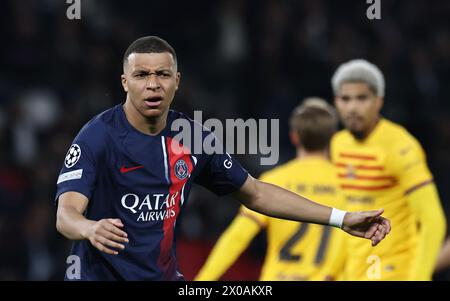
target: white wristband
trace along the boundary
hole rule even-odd
[[[341,228],[343,223],[344,217],[347,212],[334,208],[332,208],[332,212],[329,221],[329,225],[332,226],[336,227]]]

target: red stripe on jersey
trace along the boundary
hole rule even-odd
[[[382,166],[376,166],[358,165],[352,165],[339,162],[335,163],[335,166],[340,167],[351,167],[349,166],[356,168],[354,169],[369,170],[384,170],[384,167]]]
[[[433,179],[429,179],[431,180],[428,180],[413,186],[405,191],[404,194],[405,195],[407,195],[422,187],[434,182]]]
[[[377,159],[376,158],[375,156],[363,155],[358,154],[344,153],[339,153],[339,156],[343,158],[359,159],[362,160],[369,160],[373,161]]]
[[[193,165],[190,158],[190,151],[182,145],[177,143],[172,144],[173,137],[166,137],[166,146],[170,179],[171,183],[169,189],[170,200],[174,197],[174,206],[166,210],[173,210],[176,214],[168,214],[169,217],[164,220],[164,225],[163,227],[164,235],[160,245],[160,253],[157,264],[161,267],[165,266],[170,263],[170,257],[174,234],[174,225],[180,211],[181,205],[181,197],[183,185],[186,183],[193,170]],[[175,169],[176,162],[180,160],[183,160],[187,167],[188,174],[185,178],[181,179],[176,176]],[[181,148],[173,146],[180,145]],[[162,268],[163,271],[167,269]]]
[[[395,177],[389,176],[371,176],[353,175],[349,176],[348,174],[342,174],[338,174],[339,179],[340,178],[348,178],[366,180],[376,180],[374,181],[381,180],[388,180],[395,181]]]
[[[382,190],[394,187],[396,185],[394,184],[388,184],[390,185],[374,186],[368,186],[350,185],[341,185],[342,190],[343,189],[362,190],[369,191]]]

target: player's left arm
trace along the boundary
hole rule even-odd
[[[236,196],[245,206],[253,210],[266,215],[278,218],[324,225],[329,225],[333,208],[321,205],[299,195],[272,184],[266,183],[258,180],[249,175],[246,180],[237,193]],[[347,212],[343,219],[341,229],[352,235],[372,240],[372,245],[377,245],[385,236],[390,230],[390,225],[389,221],[381,216],[383,209],[373,211]]]
[[[400,143],[401,147],[397,147],[394,151],[394,159],[396,163],[399,182],[405,191],[405,195],[417,219],[419,226],[418,241],[415,259],[412,269],[411,280],[431,280],[434,267],[445,235],[446,221],[438,193],[431,174],[427,166],[425,154],[420,145],[413,137],[405,141]]]
[[[419,232],[416,258],[412,270],[412,280],[431,280],[436,261],[444,239],[446,228],[446,222],[444,214],[436,187],[434,183],[424,183],[424,186],[416,189],[408,193],[407,197],[417,217],[419,225]]]

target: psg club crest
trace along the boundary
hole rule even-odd
[[[70,168],[74,166],[78,161],[81,155],[81,149],[78,144],[73,144],[69,149],[65,158],[65,166],[68,168]]]
[[[185,179],[188,175],[188,167],[185,161],[181,159],[175,163],[175,165],[174,169],[176,177],[181,180]]]

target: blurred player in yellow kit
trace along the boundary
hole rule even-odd
[[[380,116],[384,96],[385,84],[381,71],[374,65],[364,60],[354,60],[341,65],[333,75],[332,84],[335,95],[335,104],[345,128],[334,136],[331,143],[332,159],[339,170],[339,176],[346,199],[348,210],[367,210],[380,207],[384,208],[386,216],[391,220],[393,227],[391,235],[385,241],[374,248],[349,237],[345,237],[345,241],[347,253],[344,278],[348,280],[430,280],[445,233],[446,225],[437,190],[433,181],[433,177],[428,168],[424,152],[419,142],[401,126]]]
[[[268,248],[263,268],[260,276],[260,280],[320,280],[330,277],[335,278],[342,262],[343,254],[339,253],[342,235],[338,230],[331,227],[283,220],[266,216],[250,210],[242,206],[239,213],[213,249],[207,261],[197,276],[195,280],[218,280],[235,261],[253,239],[264,227],[267,231]],[[328,151],[330,139],[337,129],[338,118],[333,108],[322,99],[311,98],[295,109],[290,120],[290,137],[297,150],[297,157],[289,162],[263,174],[259,180],[277,185],[312,199],[324,205],[335,207],[343,207],[345,201],[339,190],[339,185],[337,177],[337,170],[329,160]]]

